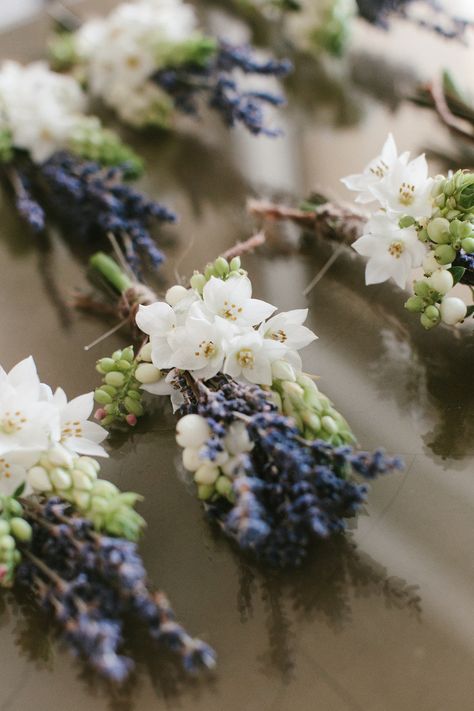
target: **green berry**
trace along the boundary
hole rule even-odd
[[[125,382],[125,376],[121,373],[116,371],[112,371],[107,373],[105,377],[105,382],[110,385],[119,388],[123,386]]]
[[[424,309],[424,299],[419,296],[411,296],[405,303],[405,308],[413,313],[420,312]]]
[[[18,540],[24,542],[30,541],[32,537],[32,530],[31,526],[27,521],[22,518],[18,517],[13,517],[10,522],[11,527],[11,531],[14,537]]]
[[[449,221],[445,218],[440,217],[436,217],[428,223],[427,228],[427,232],[430,239],[434,242],[440,244],[444,244],[450,242],[450,225]]]
[[[443,265],[452,263],[456,256],[456,250],[448,244],[442,244],[437,247],[434,252],[436,260]]]
[[[467,253],[473,253],[474,251],[474,237],[466,237],[462,240],[461,245],[463,250]]]
[[[95,401],[99,404],[104,405],[108,404],[112,402],[112,399],[110,395],[101,388],[99,388],[95,390],[94,397]]]

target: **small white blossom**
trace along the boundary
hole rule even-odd
[[[398,160],[403,164],[407,163],[409,155],[408,151],[404,153],[398,158],[398,154],[396,144],[392,134],[389,134],[380,154],[369,163],[361,174],[350,175],[342,179],[343,184],[350,190],[355,191],[359,193],[356,198],[356,202],[363,203],[368,203],[373,202],[375,197],[371,189],[375,186],[387,175]]]
[[[264,337],[279,342],[290,350],[298,350],[307,346],[317,338],[316,334],[303,324],[307,317],[308,313],[308,309],[296,309],[288,312],[282,312],[272,317],[267,321],[261,324],[259,331]]]
[[[229,342],[227,355],[225,360],[223,372],[235,378],[243,376],[251,383],[263,385],[272,385],[272,372],[271,363],[281,357],[285,349],[282,344],[262,337],[257,331],[251,331],[235,337]]]
[[[177,320],[175,312],[170,305],[164,302],[156,302],[147,306],[140,305],[139,309],[136,316],[136,323],[141,330],[150,337],[152,362],[155,367],[159,369],[164,369],[173,367],[173,350],[170,345],[169,340],[174,334],[177,326]]]
[[[385,210],[393,211],[396,215],[407,215],[417,219],[430,217],[433,211],[433,200],[432,195],[433,179],[428,176],[428,166],[423,154],[406,164],[398,159],[383,179],[370,187],[371,192]]]
[[[426,249],[423,243],[419,241],[416,230],[411,227],[401,229],[388,215],[381,213],[373,216],[367,224],[367,233],[354,242],[352,246],[358,253],[368,258],[365,275],[367,284],[373,284],[382,282],[392,278],[399,287],[404,288],[410,275],[412,269],[421,265]]]
[[[245,275],[240,276],[233,276],[224,281],[212,276],[205,286],[203,292],[203,304],[207,312],[213,316],[218,316],[237,326],[251,326],[259,324],[271,315],[276,309],[276,307],[264,301],[252,298],[252,289],[251,280]]]

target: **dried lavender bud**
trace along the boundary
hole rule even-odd
[[[194,470],[200,498],[205,499],[205,508],[211,519],[244,550],[251,549],[259,559],[270,565],[283,568],[299,565],[307,554],[314,538],[327,538],[346,529],[346,519],[356,515],[366,500],[367,487],[356,482],[354,474],[370,479],[402,467],[400,460],[388,458],[380,451],[371,454],[354,450],[351,446],[335,446],[320,440],[304,440],[293,419],[280,414],[274,404],[268,400],[268,393],[256,386],[239,383],[225,376],[218,376],[207,383],[194,383],[181,374],[175,378],[175,386],[181,390],[185,400],[180,414],[193,413],[202,418],[212,434],[196,453],[197,461],[186,448],[186,459]],[[231,483],[231,491],[226,492],[222,478]],[[240,428],[245,426],[246,442],[236,427]],[[191,440],[188,434],[185,447]],[[208,473],[209,479],[202,478]]]
[[[207,104],[220,113],[226,125],[232,127],[241,122],[254,135],[262,134],[274,137],[281,132],[266,127],[263,105],[281,106],[285,101],[281,97],[271,92],[259,91],[244,91],[240,89],[233,74],[236,69],[249,74],[284,76],[291,70],[291,64],[286,60],[281,61],[271,60],[260,62],[254,58],[251,48],[247,46],[233,46],[227,43],[221,42],[218,51],[206,62],[185,64],[158,70],[151,79],[171,96],[178,110],[191,115],[199,114],[198,100],[201,95],[207,95]]]
[[[22,548],[23,560],[17,570],[17,582],[29,589],[41,607],[52,616],[62,629],[64,638],[71,650],[82,657],[99,673],[112,681],[121,682],[127,678],[134,666],[133,661],[120,653],[125,618],[132,617],[144,624],[149,635],[179,656],[186,670],[193,672],[202,667],[213,667],[215,660],[214,652],[203,642],[191,638],[177,622],[166,598],[162,593],[154,593],[149,590],[146,572],[134,543],[118,538],[112,538],[95,533],[90,521],[75,514],[70,505],[56,498],[38,501],[30,498],[23,500],[25,516],[32,526],[33,534],[30,546]]]

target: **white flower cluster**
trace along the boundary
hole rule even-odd
[[[29,357],[19,362],[8,374],[0,366],[0,494],[11,494],[23,481],[34,490],[43,490],[42,473],[37,465],[43,457],[51,465],[58,468],[54,475],[61,476],[61,466],[69,467],[78,454],[92,456],[108,456],[101,444],[108,431],[88,419],[93,409],[93,393],[81,395],[68,402],[64,392],[60,387],[53,393],[50,387],[40,382],[33,358]]]
[[[297,369],[301,369],[301,359],[297,351],[313,341],[317,336],[303,324],[307,315],[307,309],[294,310],[270,317],[277,308],[266,302],[252,298],[252,283],[245,273],[235,272],[226,278],[210,277],[205,283],[202,290],[175,285],[169,289],[166,295],[166,301],[140,307],[136,319],[139,328],[150,337],[152,363],[157,370],[177,368],[189,371],[197,379],[208,380],[220,372],[261,385],[272,385],[272,367],[281,361],[287,361]],[[163,394],[162,383],[149,383],[143,385],[150,393]]]
[[[75,78],[58,74],[49,70],[45,63],[37,62],[25,66],[13,61],[5,61],[0,68],[0,131],[10,134],[13,147],[28,151],[34,161],[41,162],[49,158],[52,153],[67,146],[78,126],[84,122],[85,96]]]
[[[143,125],[153,122],[155,117],[170,106],[170,100],[159,87],[148,81],[151,76],[160,66],[160,48],[189,39],[196,28],[197,22],[193,7],[179,0],[140,0],[119,4],[107,17],[87,21],[76,34],[75,49],[79,59],[85,64],[90,91],[115,110],[124,121],[134,125]]]
[[[424,154],[411,160],[408,152],[399,155],[391,133],[383,146],[381,154],[369,163],[361,174],[351,175],[342,179],[347,188],[358,193],[355,202],[364,203],[378,202],[378,208],[371,215],[367,223],[365,233],[351,245],[360,254],[368,258],[365,275],[366,285],[383,282],[391,278],[401,288],[405,288],[415,269],[422,267],[427,279],[421,295],[417,297],[420,302],[416,310],[422,312],[425,307],[430,310],[422,315],[422,323],[427,329],[442,320],[451,325],[463,320],[466,314],[466,306],[460,298],[445,296],[455,284],[450,270],[456,251],[439,243],[454,240],[460,223],[452,224],[450,219],[440,217],[439,204],[443,204],[442,185],[446,179],[441,176],[434,179],[428,175],[428,167]],[[452,211],[452,216],[464,218],[458,211]],[[441,220],[443,235],[439,234]]]

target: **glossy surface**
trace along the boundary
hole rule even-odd
[[[364,449],[380,445],[405,457],[407,471],[374,483],[367,511],[345,540],[320,545],[301,572],[279,575],[253,567],[210,530],[197,503],[177,473],[179,454],[174,442],[174,417],[162,406],[130,436],[111,440],[111,457],[103,470],[123,488],[138,489],[146,498],[141,510],[149,524],[142,549],[153,582],[167,592],[178,615],[193,634],[200,635],[216,648],[220,661],[215,676],[194,683],[182,678],[174,664],[146,644],[137,630],[132,644],[139,661],[136,681],[119,694],[108,690],[49,639],[47,621],[2,595],[0,711],[85,709],[89,711],[168,708],[214,711],[361,711],[471,711],[473,702],[474,607],[473,603],[474,409],[472,366],[474,351],[472,329],[453,331],[443,327],[426,334],[403,308],[401,295],[393,286],[363,287],[363,262],[346,250],[310,295],[311,325],[320,337],[304,354],[306,370],[321,375],[321,386],[351,423]],[[309,64],[289,95],[291,108],[284,115],[286,138],[276,141],[256,140],[237,132],[228,133],[209,115],[199,126],[183,121],[179,133],[167,136],[149,134],[134,142],[147,157],[149,170],[142,187],[177,209],[181,216],[179,227],[168,229],[168,279],[187,274],[255,229],[244,209],[247,195],[272,196],[276,191],[301,195],[320,185],[348,198],[337,179],[367,163],[391,129],[402,147],[464,157],[433,113],[387,96],[385,104],[372,98],[396,84],[411,87],[410,62],[416,61],[419,73],[428,78],[441,63],[468,67],[468,50],[402,26],[387,36],[361,25],[355,39],[357,62]],[[83,255],[55,234],[48,245],[38,244],[17,222],[4,196],[1,211],[0,271],[2,364],[6,367],[33,352],[43,379],[53,385],[62,385],[71,396],[96,386],[95,359],[126,342],[119,334],[86,353],[82,347],[107,328],[97,320],[67,310],[67,301],[73,287],[87,288]],[[306,257],[254,255],[246,261],[258,295],[284,309],[306,305],[301,291],[331,254],[331,246],[320,244]],[[1,55],[29,59],[40,56],[48,20],[44,19],[0,37]],[[403,69],[393,69],[403,53]]]

